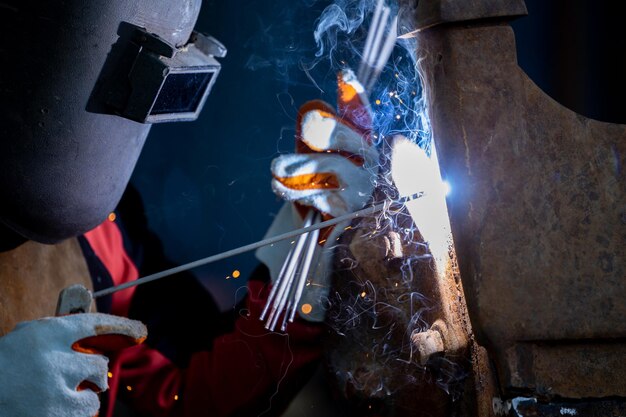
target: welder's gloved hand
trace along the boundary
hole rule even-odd
[[[379,155],[371,139],[372,114],[364,90],[351,71],[345,71],[339,74],[338,89],[338,109],[337,113],[330,105],[318,100],[309,102],[303,105],[299,112],[296,130],[296,147],[297,153],[282,155],[273,160],[271,169],[273,176],[272,187],[275,193],[287,201],[314,208],[326,215],[336,217],[362,208],[371,196],[379,161]]]
[[[119,317],[96,313],[87,313],[36,320],[18,324],[15,329],[0,339],[0,416],[38,417],[92,417],[97,415],[100,405],[97,393],[107,389],[108,359],[100,353],[109,353],[143,342],[147,333],[145,326],[139,322]]]
[[[306,103],[300,108],[296,129],[296,153],[281,155],[272,162],[272,189],[278,196],[291,203],[282,208],[266,235],[268,237],[302,227],[304,214],[312,208],[322,213],[324,220],[346,214],[360,209],[371,199],[379,164],[379,154],[372,141],[372,113],[363,87],[358,81],[352,71],[346,70],[338,74],[338,89],[337,110],[322,101],[317,100]],[[301,317],[313,321],[322,321],[324,317],[324,305],[328,295],[331,249],[346,224],[340,224],[331,229],[322,231],[319,237],[324,246],[312,267],[298,311]],[[289,241],[257,250],[257,257],[269,267],[273,281],[277,277],[291,246]]]

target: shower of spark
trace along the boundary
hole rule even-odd
[[[380,388],[373,398],[386,391],[384,398],[390,397],[395,390],[402,391],[404,383],[408,392],[425,377],[424,370],[414,363],[413,357],[415,348],[410,339],[412,332],[426,330],[430,327],[428,312],[436,308],[428,297],[418,292],[425,279],[435,279],[432,274],[441,274],[447,265],[451,238],[445,198],[451,191],[449,184],[442,180],[433,143],[418,67],[419,51],[414,38],[397,37],[397,33],[407,33],[413,30],[414,3],[401,0],[336,0],[323,12],[314,35],[319,47],[316,64],[326,56],[333,71],[343,69],[349,62],[361,61],[356,75],[369,95],[373,116],[373,141],[383,153],[379,175],[375,176],[376,200],[396,199],[419,190],[424,198],[406,204],[407,210],[379,212],[374,218],[360,223],[360,239],[368,240],[368,244],[381,243],[378,237],[389,231],[397,233],[402,241],[414,246],[424,244],[402,260],[398,276],[384,278],[395,268],[388,268],[377,280],[367,275],[364,264],[372,259],[360,259],[342,242],[354,242],[347,238],[335,245],[339,278],[327,302],[329,309],[328,320],[340,341],[330,353],[330,362],[337,365],[333,370],[338,381],[354,388],[370,385]],[[450,361],[432,375],[435,385],[452,398],[456,398],[464,373],[460,366]],[[375,384],[366,377],[370,371],[379,376]],[[365,352],[366,360],[351,360],[359,356],[357,352]],[[366,37],[362,27],[369,25]],[[379,377],[385,371],[389,377]]]
[[[307,278],[315,269],[312,265],[318,250],[318,232],[299,236],[296,245],[292,245],[273,287],[260,319],[267,319],[265,327],[271,331],[275,330],[281,315],[282,319],[281,331],[285,331],[288,323],[294,320]],[[358,79],[368,93],[370,92],[387,62],[394,48],[397,37],[397,16],[393,18],[390,25],[388,21],[391,9],[384,5],[384,0],[379,0],[372,19],[359,68]],[[321,215],[311,210],[305,219],[305,227],[317,224],[322,220]]]

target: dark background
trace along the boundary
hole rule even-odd
[[[530,15],[511,23],[516,33],[519,66],[548,94],[567,107],[590,118],[616,123],[626,123],[626,107],[623,100],[626,95],[626,29],[622,7],[623,3],[606,0],[525,0]]]
[[[270,191],[269,163],[278,153],[292,150],[295,118],[298,105],[313,98],[333,99],[334,72],[324,60],[310,73],[325,92],[321,92],[310,80],[302,69],[302,64],[312,61],[316,49],[312,35],[316,19],[328,1],[302,0],[231,0],[227,1],[205,1],[198,24],[200,30],[212,34],[229,48],[228,56],[222,60],[222,71],[200,118],[197,122],[154,126],[131,181],[141,192],[151,228],[161,236],[168,256],[177,263],[184,263],[261,239],[281,204]],[[622,103],[626,93],[626,29],[619,2],[591,0],[526,0],[529,16],[512,22],[517,38],[519,64],[542,89],[565,106],[588,117],[615,123],[626,123],[626,106]],[[245,295],[245,278],[256,263],[252,253],[195,270],[195,274],[209,288],[224,310],[232,307],[235,299]],[[331,415],[312,384],[292,407],[292,415]],[[240,279],[231,278],[234,269],[241,271]]]
[[[222,70],[200,117],[196,122],[154,126],[143,151],[131,181],[142,193],[150,226],[162,237],[167,255],[177,263],[185,263],[261,239],[281,204],[270,190],[270,161],[280,153],[292,151],[296,112],[300,104],[309,99],[323,96],[302,71],[301,66],[314,59],[315,45],[312,35],[315,20],[327,3],[301,0],[230,0],[226,1],[204,1],[197,28],[214,36],[228,47],[228,56],[221,60]],[[232,307],[235,299],[244,295],[245,278],[256,265],[253,252],[193,271],[212,291],[223,310]],[[334,76],[328,65],[318,65],[313,71],[320,82],[333,80]],[[234,270],[242,272],[239,279],[231,278]]]
[[[310,72],[324,93],[311,82],[301,67],[313,61],[316,48],[312,35],[316,19],[329,1],[301,0],[205,0],[197,27],[215,36],[229,48],[228,56],[222,60],[222,71],[200,118],[196,122],[154,126],[131,181],[143,196],[150,225],[162,238],[168,256],[176,263],[184,263],[261,239],[280,205],[270,190],[270,162],[278,153],[292,150],[295,115],[300,104],[315,97],[333,101],[334,72],[328,61],[322,61]],[[622,103],[626,93],[626,31],[619,2],[583,0],[527,0],[529,16],[512,22],[516,32],[520,65],[537,84],[560,103],[588,117],[616,123],[626,123],[626,106]],[[245,278],[256,263],[252,253],[198,269],[194,272],[211,289],[222,308],[227,309],[245,292],[237,290],[245,285]],[[241,271],[241,279],[231,278],[234,270]]]

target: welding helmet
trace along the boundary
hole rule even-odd
[[[50,243],[85,232],[99,224],[116,206],[126,186],[152,123],[196,119],[221,68],[215,57],[223,57],[227,51],[217,40],[193,31],[202,0],[4,0],[0,6],[0,226],[29,239]]]

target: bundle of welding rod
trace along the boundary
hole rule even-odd
[[[288,322],[293,322],[309,275],[315,272],[312,263],[319,257],[320,246],[318,242],[319,230],[315,230],[301,235],[292,245],[287,257],[273,286],[260,319],[267,320],[265,327],[273,332],[281,319],[280,331],[285,331]],[[368,32],[357,75],[358,79],[365,89],[366,94],[370,93],[387,62],[395,45],[397,37],[397,16],[389,22],[391,9],[384,5],[384,0],[379,0],[375,9]],[[321,222],[321,214],[311,208],[304,220],[304,228]]]

